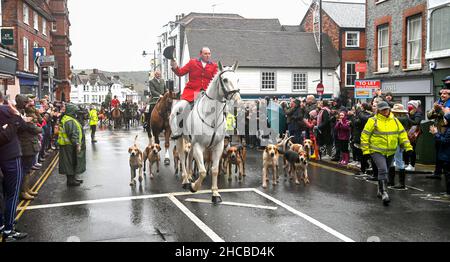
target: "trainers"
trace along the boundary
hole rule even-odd
[[[42,164],[41,163],[37,163],[33,166],[40,167],[38,168],[42,167]]]
[[[413,167],[413,166],[409,164],[405,169],[407,171],[411,171],[409,172],[414,171],[415,171],[415,167]]]
[[[35,170],[37,170],[35,171],[40,170],[40,167],[39,167],[35,165],[30,169]]]
[[[326,155],[326,156],[321,157],[321,160],[328,161],[332,160],[331,159],[331,157]]]
[[[364,178],[364,177],[368,177],[370,176],[366,173],[365,173],[360,172],[356,174],[355,177],[359,177]]]
[[[16,230],[12,230],[14,231],[6,232],[8,231],[3,231],[3,237],[2,241],[5,242],[13,242],[17,240],[21,240],[27,237],[28,235],[28,234],[23,232],[19,232]]]

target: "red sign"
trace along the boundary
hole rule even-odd
[[[324,85],[321,83],[320,82],[317,86],[316,91],[318,95],[323,95],[325,90]]]
[[[367,63],[357,63],[355,67],[355,71],[359,73],[363,73],[367,72]]]
[[[356,80],[355,83],[355,89],[360,88],[376,89],[380,89],[381,87],[381,81],[379,80]]]

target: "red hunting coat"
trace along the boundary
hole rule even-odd
[[[212,62],[208,62],[204,69],[200,59],[191,59],[190,62],[183,67],[174,69],[173,70],[176,75],[181,77],[189,73],[189,81],[186,85],[181,98],[187,101],[192,102],[195,100],[196,96],[202,89],[206,91],[211,81],[218,72],[218,65]]]

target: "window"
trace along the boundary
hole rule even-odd
[[[89,95],[84,95],[84,103],[89,103]]]
[[[52,22],[52,31],[55,32],[57,31],[57,27],[56,22]]]
[[[89,86],[84,85],[83,91],[86,92],[90,91],[89,90]]]
[[[293,91],[306,91],[307,89],[307,73],[294,73],[293,76]]]
[[[346,77],[346,87],[354,87],[355,85],[355,80],[359,79],[357,78],[359,77],[357,72],[356,71],[356,62],[346,62],[346,69],[345,73]]]
[[[38,20],[39,16],[38,16],[37,12],[34,12],[34,29],[38,31],[39,31],[39,27]]]
[[[450,6],[446,6],[438,9],[432,12],[430,21],[430,47],[431,51],[437,51],[450,49]]]
[[[264,90],[275,90],[276,86],[275,85],[276,78],[275,77],[275,72],[262,72],[261,80],[261,89]]]
[[[346,32],[346,47],[354,47],[359,48],[360,46],[360,32]]]
[[[380,26],[378,29],[378,71],[381,72],[385,72],[389,70],[389,30],[387,25],[383,25],[385,26]]]
[[[421,66],[422,58],[422,16],[410,18],[407,19],[407,67],[414,67]]]
[[[23,22],[28,25],[29,25],[29,9],[27,5],[27,4],[24,3],[23,6]]]
[[[47,33],[47,20],[43,18],[42,21],[42,29],[43,35],[45,35],[46,37]]]
[[[27,38],[25,36],[23,39],[23,50],[24,68],[23,66],[24,71],[29,71],[29,42]]]

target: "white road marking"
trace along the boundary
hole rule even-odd
[[[405,186],[408,188],[410,188],[421,192],[425,192],[425,190],[418,188],[410,186]]]
[[[218,205],[224,205],[242,207],[255,208],[262,209],[277,210],[277,207],[269,206],[258,205],[242,203],[232,202],[223,202]],[[189,198],[184,201],[198,203],[211,204],[212,204],[212,201],[211,200],[203,199],[199,199]]]
[[[151,195],[147,195],[128,197],[112,198],[93,200],[70,202],[50,204],[43,205],[29,206],[25,209],[30,210],[44,209],[62,207],[83,205],[92,204],[97,204],[135,200],[151,199],[169,197],[170,195],[177,196],[192,195],[207,194],[211,193],[211,190],[203,190],[196,193],[186,192],[180,192],[160,194]],[[218,191],[222,193],[239,192],[251,192],[254,190],[251,188],[244,188],[240,189],[223,189]],[[18,208],[18,211],[22,210],[24,208]]]
[[[292,213],[293,213],[301,217],[311,223],[317,226],[325,231],[342,240],[345,242],[355,242],[355,241],[348,237],[344,235],[329,227],[313,218],[299,211],[280,201],[262,192],[257,189],[252,190],[258,194],[262,196],[283,207]]]
[[[226,242],[221,238],[210,228],[204,223],[196,216],[174,196],[170,194],[169,198],[181,211],[199,227],[203,232],[215,242]]]

